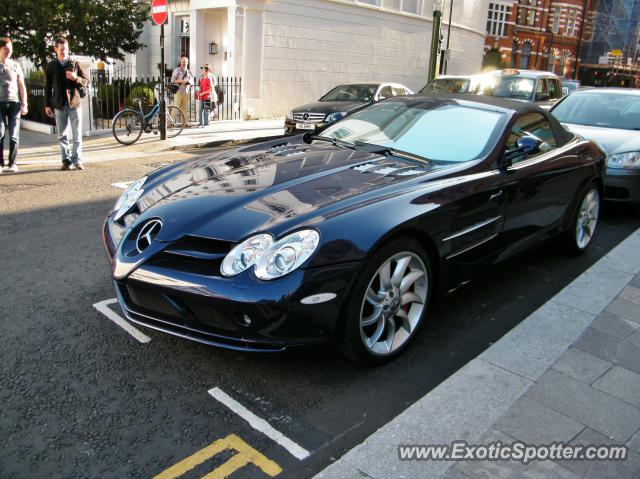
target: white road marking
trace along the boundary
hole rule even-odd
[[[252,427],[265,435],[284,448],[299,460],[303,460],[310,456],[310,452],[303,448],[299,445],[285,436],[280,432],[274,428],[265,420],[257,416],[217,387],[208,391],[210,395],[222,403],[249,423]]]
[[[111,186],[122,189],[125,189],[135,181],[129,181],[127,182],[121,182],[113,183]]]
[[[123,329],[141,343],[149,343],[151,339],[133,326],[123,318],[107,306],[118,302],[116,298],[112,298],[93,304],[94,308]]]

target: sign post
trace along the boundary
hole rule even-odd
[[[160,61],[160,97],[159,104],[160,112],[159,121],[160,139],[165,141],[167,137],[166,118],[165,83],[165,68],[164,45],[164,23],[166,22],[168,15],[167,0],[153,0],[151,6],[151,13],[152,21],[161,28],[160,37],[161,56]]]

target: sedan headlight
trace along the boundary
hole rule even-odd
[[[301,230],[285,237],[273,244],[261,255],[257,258],[254,271],[256,276],[262,280],[269,280],[281,277],[293,271],[303,264],[315,251],[319,243],[319,233],[314,230]]]
[[[224,276],[234,276],[253,266],[258,258],[273,244],[273,237],[268,234],[261,234],[249,238],[231,250],[224,259],[221,267],[221,271]]]
[[[145,176],[132,184],[126,189],[116,203],[113,210],[115,213],[113,219],[115,222],[122,217],[136,202],[140,197],[144,191],[142,187],[148,177]]]
[[[611,155],[608,159],[607,166],[612,168],[627,169],[636,169],[640,168],[640,152],[628,152]]]
[[[327,116],[326,121],[328,123],[334,122],[339,120],[343,118],[347,115],[347,112],[336,112]]]
[[[293,112],[291,111],[289,111],[286,116],[287,119],[289,120],[293,120]]]

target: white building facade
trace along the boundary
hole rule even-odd
[[[432,28],[433,0],[169,0],[169,19],[165,29],[165,62],[168,68],[175,68],[181,55],[189,56],[192,73],[198,74],[200,65],[208,62],[217,76],[242,77],[242,111],[254,117],[284,116],[291,108],[317,99],[333,87],[343,82],[388,81],[402,83],[416,91],[426,83]],[[484,46],[486,16],[489,0],[445,0],[442,27],[445,48],[449,18],[449,1],[453,1],[453,8],[449,47],[448,75],[480,72]],[[160,27],[148,23],[140,40],[148,46],[131,58],[137,75],[157,75],[160,58]]]

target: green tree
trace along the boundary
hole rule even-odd
[[[483,59],[483,70],[487,70],[502,69],[506,68],[506,64],[503,60],[499,50],[495,49],[490,49],[485,55]]]
[[[0,34],[10,36],[14,43],[14,55],[27,57],[40,67],[44,67],[53,57],[52,49],[55,39],[60,36],[65,36],[69,41],[72,52],[76,54],[93,56],[105,60],[109,57],[122,60],[125,53],[132,53],[145,46],[139,40],[144,23],[148,18],[149,4],[136,0],[8,0],[2,2],[2,13],[0,17]]]

